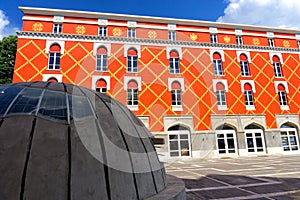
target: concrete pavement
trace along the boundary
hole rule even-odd
[[[300,155],[283,155],[281,156],[245,157],[222,159],[214,159],[210,160],[198,159],[190,159],[192,158],[171,160],[165,163],[166,171],[169,174],[176,176],[184,181],[186,185],[187,199],[206,199],[238,200],[247,199],[257,199],[261,200],[265,199],[277,200],[300,199]]]

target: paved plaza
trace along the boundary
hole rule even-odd
[[[187,198],[188,200],[197,199],[242,200],[246,199],[273,200],[277,200],[300,199],[300,155],[289,155],[285,156],[271,156],[239,158],[215,159],[210,160],[198,159],[181,159],[165,162],[166,172],[169,174],[176,176],[184,181],[186,185]]]

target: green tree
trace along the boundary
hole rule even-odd
[[[11,36],[5,37],[0,41],[0,84],[4,84],[11,83],[12,81],[14,67],[16,54],[17,44],[17,36],[9,35]]]

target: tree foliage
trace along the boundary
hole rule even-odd
[[[15,62],[16,53],[17,45],[17,36],[9,35],[11,36],[5,37],[0,41],[0,84],[2,84],[11,83],[12,81],[13,74]]]

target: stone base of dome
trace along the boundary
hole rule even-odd
[[[159,193],[146,199],[147,200],[185,200],[186,198],[185,186],[184,182],[180,179],[174,176],[170,175],[166,175],[167,183],[167,185],[165,189]]]

